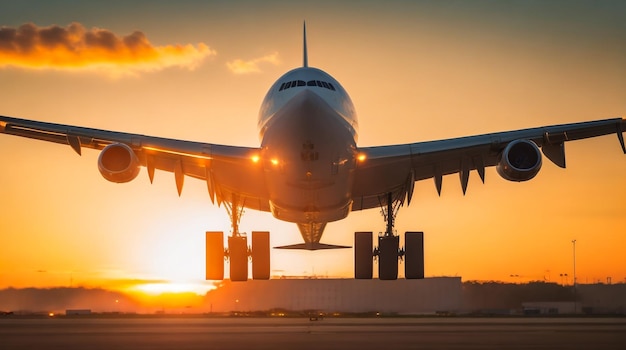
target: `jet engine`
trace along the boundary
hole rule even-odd
[[[140,164],[136,155],[130,147],[125,144],[119,143],[115,143],[107,146],[100,153],[98,160],[98,167],[100,172],[105,179],[112,182],[121,183],[128,182],[136,178],[140,170]]]
[[[499,161],[496,167],[498,174],[505,179],[511,181],[517,181],[517,182],[530,180],[536,176],[540,169],[542,164],[542,157],[539,148],[533,141],[527,140],[517,140],[509,143],[500,155]]]

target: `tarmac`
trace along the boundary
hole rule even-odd
[[[307,318],[220,318],[194,317],[163,317],[101,318],[90,316],[73,318],[62,317],[28,319],[24,318],[0,318],[0,348],[5,350],[22,349],[279,349],[395,349],[623,349],[626,342],[626,318],[461,318],[457,317],[425,318],[328,318],[312,321]]]

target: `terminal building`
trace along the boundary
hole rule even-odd
[[[329,313],[360,313],[373,312],[395,314],[414,314],[456,313],[462,310],[462,285],[460,277],[435,277],[423,279],[401,279],[389,281],[375,279],[369,280],[345,279],[299,279],[291,278],[264,280],[250,280],[246,282],[233,282],[226,280],[221,283],[218,288],[207,293],[205,303],[213,313],[262,311],[279,309],[294,311],[312,310]]]

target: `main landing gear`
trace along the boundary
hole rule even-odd
[[[248,247],[246,233],[240,233],[238,226],[244,206],[240,204],[237,196],[234,194],[232,202],[224,202],[232,223],[232,235],[228,237],[228,249],[224,248],[224,235],[222,231],[217,232],[211,231],[206,231],[206,280],[224,280],[224,264],[227,259],[230,263],[230,277],[231,281],[247,281],[248,277],[248,260],[252,259],[252,278],[260,280],[268,280],[270,276],[270,251],[269,232],[265,231],[252,231],[252,248]]]
[[[378,260],[378,275],[380,280],[396,280],[398,277],[398,264],[399,260],[404,260],[406,279],[424,279],[424,257],[423,232],[405,232],[405,244],[404,248],[400,248],[400,237],[393,234],[394,220],[398,210],[403,203],[399,200],[394,201],[391,192],[386,197],[386,206],[383,206],[383,215],[386,221],[386,232],[378,236],[378,246],[374,249],[372,240],[373,236],[372,232],[355,232],[355,279],[372,279],[373,275],[373,261]]]

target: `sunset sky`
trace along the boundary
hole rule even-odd
[[[0,1],[0,115],[187,140],[258,147],[256,120],[261,102],[271,84],[285,72],[302,64],[302,21],[307,20],[309,65],[327,71],[347,88],[360,118],[359,146],[406,143],[605,118],[626,117],[626,2],[618,1],[184,1]],[[179,198],[172,173],[157,172],[151,186],[145,169],[129,184],[108,183],[97,170],[98,151],[85,150],[79,158],[70,147],[0,134],[0,287],[88,286],[115,289],[138,288],[149,291],[205,291],[211,284],[204,281],[204,231],[230,231],[227,211],[212,205],[204,182],[188,179]],[[462,276],[464,280],[539,281],[562,282],[573,275],[573,242],[576,238],[576,273],[580,284],[600,281],[626,282],[626,159],[614,134],[566,144],[567,169],[561,169],[546,160],[537,178],[525,183],[510,183],[488,168],[484,186],[475,172],[471,174],[467,194],[463,196],[458,174],[444,177],[441,198],[431,180],[416,183],[412,205],[399,210],[396,231],[425,231],[426,276]],[[353,276],[353,250],[324,251],[272,251],[272,275]],[[346,220],[328,224],[322,243],[352,245],[354,231],[384,231],[384,220],[377,209],[351,213]],[[272,247],[302,242],[296,225],[275,220],[270,214],[246,210],[240,226],[241,231],[270,230]],[[40,34],[43,41],[64,38],[59,45],[29,45],[18,36],[29,31]]]

